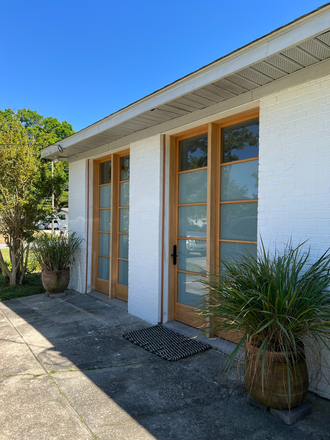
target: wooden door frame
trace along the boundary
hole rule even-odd
[[[119,215],[119,177],[120,157],[125,156],[130,154],[130,150],[126,149],[119,152],[108,155],[98,159],[93,160],[93,202],[92,247],[91,286],[92,290],[96,290],[97,284],[103,286],[103,289],[110,298],[118,297],[117,287],[118,271],[118,245]],[[98,254],[99,242],[98,238],[99,228],[99,192],[100,164],[111,160],[111,218],[110,241],[110,254],[109,281],[98,278]]]
[[[99,190],[100,186],[99,182],[100,176],[100,164],[104,162],[111,161],[111,167],[112,165],[112,155],[109,155],[93,161],[93,214],[92,221],[93,219],[92,230],[92,269],[91,278],[92,282],[91,284],[92,290],[96,290],[98,288],[104,292],[108,291],[109,295],[109,281],[105,280],[98,278],[98,274],[99,236],[99,207],[100,203],[99,196]],[[111,181],[111,195],[112,197],[113,186]],[[112,199],[110,209],[112,218]],[[110,241],[111,239],[112,233],[110,229]],[[109,268],[109,279],[110,281],[110,270]],[[111,252],[109,262],[110,264],[111,258]]]
[[[111,284],[111,289],[110,293],[111,297],[115,297],[128,302],[128,286],[118,284],[118,275],[119,265],[118,261],[119,257],[119,237],[120,215],[120,210],[119,206],[120,200],[120,159],[125,156],[130,156],[130,150],[126,149],[115,155],[114,169],[116,170],[116,190],[116,206],[114,216],[114,227],[112,230],[116,230],[115,236],[113,239],[112,247],[111,249],[116,257],[112,259],[113,265],[112,270],[112,274],[115,274],[112,279]]]
[[[207,198],[207,235],[206,270],[207,274],[214,272],[219,263],[220,241],[220,229],[218,225],[220,224],[220,174],[221,152],[221,129],[226,127],[257,118],[259,118],[259,107],[251,110],[247,111],[209,123],[196,128],[181,132],[170,137],[169,148],[169,212],[168,253],[169,257],[168,262],[168,321],[176,320],[177,318],[175,311],[176,289],[176,270],[171,255],[173,252],[173,245],[177,243],[177,208],[178,186],[178,139],[189,138],[202,133],[208,132]],[[187,306],[190,310],[187,309],[187,315],[193,314],[191,321],[197,321],[196,315],[193,311],[191,307]]]

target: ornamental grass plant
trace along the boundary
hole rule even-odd
[[[221,273],[211,274],[203,283],[207,292],[202,305],[199,309],[205,323],[205,332],[214,333],[226,338],[226,333],[236,334],[239,342],[227,360],[226,369],[231,367],[237,355],[245,349],[247,354],[250,348],[255,352],[255,360],[260,364],[261,377],[257,378],[263,391],[268,372],[267,353],[284,355],[286,367],[286,393],[290,397],[293,391],[292,381],[300,359],[305,358],[305,350],[317,360],[320,360],[319,344],[321,343],[325,349],[329,350],[328,340],[330,336],[330,255],[328,251],[315,261],[311,260],[310,250],[303,251],[304,242],[294,248],[290,241],[282,254],[277,250],[273,256],[267,251],[262,243],[257,256],[247,254],[239,261],[221,261]]]
[[[74,232],[67,236],[63,235],[52,235],[44,232],[35,238],[33,250],[35,257],[43,271],[58,271],[67,269],[74,264],[77,251],[82,241],[82,239]]]

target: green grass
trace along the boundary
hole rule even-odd
[[[22,285],[13,286],[5,285],[4,278],[1,272],[0,277],[0,301],[23,297],[42,293],[46,292],[42,285],[40,273],[36,273],[28,274],[25,277],[24,284]]]
[[[23,285],[11,286],[5,284],[5,278],[0,270],[0,301],[23,297],[42,293],[46,292],[42,285],[40,273],[36,272],[36,273],[27,274],[25,277],[24,283]],[[9,249],[1,249],[1,251],[5,261],[8,262],[9,260]]]
[[[2,254],[5,261],[8,262],[9,260],[9,249],[1,249]]]

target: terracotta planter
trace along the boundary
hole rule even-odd
[[[244,376],[246,387],[253,398],[268,407],[278,409],[290,409],[302,403],[307,392],[309,383],[304,348],[302,347],[299,353],[292,354],[291,358],[295,357],[295,365],[294,368],[291,361],[290,368],[291,394],[289,397],[289,388],[288,373],[286,359],[286,354],[282,352],[267,352],[265,358],[264,387],[262,387],[262,353],[257,360],[258,348],[251,345],[246,349],[244,369]]]
[[[70,280],[70,270],[69,268],[57,271],[49,271],[43,270],[41,275],[42,281],[43,286],[48,293],[53,294],[60,293],[64,292],[67,288]]]

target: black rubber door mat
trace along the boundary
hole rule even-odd
[[[154,326],[126,333],[122,337],[133,343],[144,348],[144,349],[157,355],[168,361],[174,361],[202,352],[211,348],[210,345],[202,343],[193,339],[191,339],[161,325]]]

